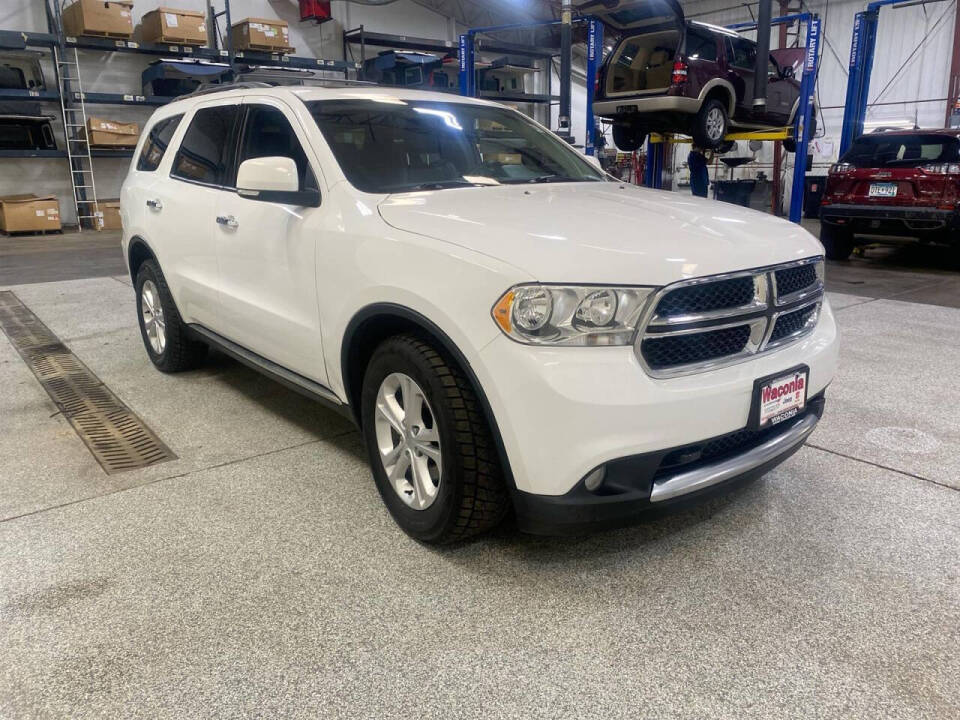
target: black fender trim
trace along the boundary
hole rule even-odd
[[[341,344],[341,368],[343,385],[348,395],[351,384],[349,361],[349,351],[357,331],[364,322],[373,318],[382,316],[399,318],[420,326],[441,344],[443,350],[453,357],[465,374],[475,390],[494,440],[506,482],[512,493],[516,493],[516,485],[509,460],[496,419],[485,392],[467,358],[447,334],[431,320],[419,313],[407,307],[392,303],[375,303],[364,307],[355,314],[347,326]],[[353,408],[359,425],[360,408]]]

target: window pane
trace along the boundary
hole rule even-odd
[[[309,165],[304,151],[289,122],[281,111],[272,107],[261,105],[248,106],[243,140],[237,165],[246,160],[264,157],[288,157],[294,159],[297,165],[301,189],[308,187],[305,183],[309,173]]]
[[[238,113],[238,107],[234,105],[200,109],[195,115],[185,135],[175,159],[172,174],[185,179],[215,185],[223,185],[231,181],[228,177],[235,121]]]
[[[734,38],[727,38],[727,44],[728,60],[734,66],[739,68],[751,70],[755,69],[756,53],[756,47],[754,43],[746,39]]]
[[[153,125],[144,144],[137,165],[137,171],[155,171],[159,165],[174,133],[184,115],[180,114],[159,121]]]
[[[688,59],[694,60],[717,61],[716,43],[713,35],[708,32],[693,29],[689,27],[686,37],[686,55]]]
[[[909,167],[931,162],[956,162],[960,156],[960,142],[957,138],[941,135],[892,135],[879,134],[862,136],[857,139],[841,160],[857,167]]]
[[[541,129],[519,113],[495,107],[452,102],[404,101],[389,104],[367,100],[330,100],[307,102],[308,107],[348,180],[361,191],[378,193],[403,192],[418,188],[435,189],[439,186],[478,185],[531,182],[601,181],[606,177],[552,134]]]

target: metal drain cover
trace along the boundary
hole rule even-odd
[[[0,291],[0,327],[57,406],[106,472],[110,474],[144,467],[177,458],[175,454],[61,342],[12,291]]]

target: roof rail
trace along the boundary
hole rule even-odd
[[[195,91],[179,96],[178,99],[234,90],[241,89],[260,89],[273,87],[270,84],[263,82],[243,81],[245,82],[232,82],[216,84],[203,83]]]

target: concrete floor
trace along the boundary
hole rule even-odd
[[[762,480],[692,511],[618,531],[576,539],[534,538],[507,526],[491,537],[446,550],[421,547],[398,531],[377,496],[356,432],[341,418],[218,355],[200,371],[168,377],[151,368],[136,329],[132,289],[123,275],[14,286],[15,293],[176,452],[177,460],[145,470],[106,476],[6,340],[0,339],[0,584],[0,717],[425,717],[954,718],[960,716],[960,552],[960,287],[936,266],[900,268],[902,249],[830,266],[831,297],[844,337],[840,373],[828,392],[828,412],[809,445]],[[40,264],[28,271],[42,278],[58,271]]]

